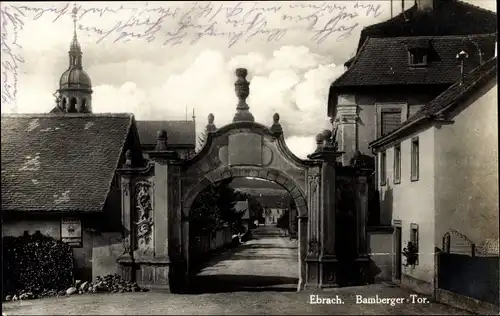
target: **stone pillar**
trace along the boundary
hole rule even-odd
[[[131,152],[129,149],[126,153],[126,161],[122,169],[119,170],[121,187],[121,207],[123,231],[123,254],[118,259],[119,264],[120,262],[122,273],[122,279],[130,281],[135,281],[133,265],[133,243],[134,241],[132,221],[132,182],[131,175],[132,169]]]
[[[306,285],[307,279],[307,265],[306,260],[307,254],[308,240],[307,236],[303,236],[306,234],[308,227],[308,217],[298,217],[298,247],[299,252],[298,256],[299,256],[298,261],[300,274],[299,275],[298,291],[304,290]],[[306,276],[306,279],[303,277]]]
[[[367,244],[366,227],[369,201],[368,182],[368,178],[367,174],[371,171],[366,171],[356,177],[356,195],[357,227],[357,252],[358,256],[356,260],[356,264],[359,272],[360,281],[364,283],[366,282],[370,283],[372,281],[367,279],[369,276],[368,272],[369,266],[369,257],[367,251]]]
[[[132,253],[133,249],[133,234],[131,208],[132,201],[131,196],[131,180],[129,175],[121,175],[121,207],[122,213],[123,235],[123,246],[124,250],[122,255],[119,257],[118,261],[121,265],[122,269],[122,279],[129,281],[134,281],[132,262],[133,264],[133,257]]]
[[[354,155],[358,148],[358,136],[357,123],[358,121],[357,106],[354,95],[339,95],[338,98],[336,124],[338,124],[339,148],[344,153],[341,159],[342,164],[346,166],[349,165],[350,160]]]
[[[367,252],[366,235],[366,228],[368,209],[368,200],[369,194],[368,189],[367,176],[362,175],[357,177],[356,185],[357,189],[357,206],[358,236],[358,255],[365,256]]]
[[[335,250],[336,242],[335,238],[336,228],[336,173],[337,159],[343,154],[335,150],[331,131],[327,130],[317,136],[318,149],[308,157],[321,163],[319,180],[318,194],[315,198],[318,203],[317,213],[313,215],[314,209],[311,209],[310,219],[315,218],[314,226],[318,227],[317,232],[317,236],[311,236],[317,238],[316,246],[310,247],[313,250],[311,254],[318,260],[316,264],[308,258],[308,268],[317,267],[317,275],[308,274],[308,278],[311,278],[308,284],[315,283],[317,287],[336,287],[337,283],[336,279],[337,261]],[[312,224],[309,226],[314,229]],[[314,238],[310,242],[314,242]],[[320,145],[324,142],[326,144]]]
[[[321,168],[319,164],[317,167],[313,167],[308,170],[307,184],[306,188],[308,202],[307,202],[309,214],[307,228],[307,244],[305,245],[306,251],[305,261],[306,263],[306,287],[317,287],[319,280],[319,269],[318,262],[320,251],[320,197],[321,191],[320,187],[321,179]],[[299,234],[301,229],[306,228],[299,224]]]
[[[171,191],[169,187],[170,177],[169,163],[178,159],[177,153],[172,151],[167,151],[167,134],[165,130],[158,131],[158,142],[155,151],[150,152],[149,156],[154,162],[154,211],[153,215],[154,227],[154,256],[146,264],[151,265],[148,268],[152,270],[153,277],[151,281],[151,287],[165,289],[170,289],[170,280],[172,273],[170,270],[171,264],[169,246],[169,241],[172,231],[172,227],[170,222],[173,215],[171,213],[175,210],[171,210]]]

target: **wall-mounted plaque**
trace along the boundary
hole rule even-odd
[[[80,219],[74,218],[64,218],[63,216],[61,223],[61,240],[66,243],[74,247],[82,247],[82,227]]]
[[[262,135],[254,134],[250,132],[241,132],[243,133],[234,134],[229,136],[228,155],[229,153],[229,166],[245,165],[262,166]]]

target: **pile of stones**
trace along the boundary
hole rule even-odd
[[[16,295],[7,295],[4,299],[7,301],[26,300],[46,297],[61,296],[66,296],[78,294],[93,293],[113,293],[136,292],[147,292],[149,289],[142,288],[136,283],[126,281],[122,279],[120,275],[116,274],[112,275],[107,275],[103,277],[98,276],[95,283],[86,281],[76,280],[74,285],[65,290],[58,291],[56,290],[43,290],[38,295],[28,291],[20,293]]]

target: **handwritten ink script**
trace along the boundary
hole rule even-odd
[[[77,17],[77,27],[80,33],[95,38],[96,43],[107,41],[114,43],[137,41],[156,44],[160,46],[173,46],[183,44],[194,45],[213,37],[227,43],[227,47],[258,40],[270,42],[278,42],[298,34],[304,35],[300,38],[308,38],[313,45],[323,44],[328,40],[339,41],[349,38],[355,29],[369,23],[382,14],[381,5],[363,1],[297,2],[206,2],[171,2],[104,4],[99,7],[94,7],[83,2],[78,8]],[[2,5],[2,53],[7,55],[2,60],[2,104],[15,101],[19,64],[24,62],[19,52],[21,47],[16,38],[27,20],[43,23],[54,23],[71,14],[72,6],[64,3],[51,6],[41,6],[37,3],[11,3]]]
[[[2,56],[1,67],[1,79],[2,83],[1,96],[1,106],[14,103],[17,95],[18,75],[19,65],[25,62],[21,55],[21,47],[18,42],[18,37],[20,32],[23,28],[23,14],[19,12],[14,8],[5,7],[7,8],[1,10],[0,15],[2,23],[1,34],[1,52]]]

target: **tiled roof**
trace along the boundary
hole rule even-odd
[[[157,141],[157,132],[161,129],[165,129],[167,132],[169,145],[186,145],[195,146],[196,142],[195,121],[136,121],[137,127],[139,134],[141,145],[156,145]]]
[[[56,113],[66,113],[62,111],[59,107],[55,106],[49,113],[55,114]]]
[[[397,129],[381,138],[380,138],[370,143],[371,147],[376,148],[401,136],[410,127],[426,119],[430,119],[455,105],[461,100],[468,97],[483,86],[490,80],[496,77],[497,73],[497,58],[494,57],[464,76],[463,83],[459,80],[442,93],[431,102],[424,106],[407,120]]]
[[[452,84],[460,77],[460,64],[456,58],[457,53],[463,50],[467,52],[469,56],[465,63],[465,71],[474,69],[480,64],[478,47],[480,47],[485,60],[490,58],[494,55],[496,34],[487,35],[457,36],[429,37],[402,37],[380,38],[368,38],[353,61],[349,69],[332,84],[332,88],[336,91],[344,87],[375,86],[388,85],[418,85],[441,84]],[[423,67],[410,67],[408,60],[408,49],[426,44],[430,49],[428,59],[428,65]]]
[[[449,0],[438,0],[436,6],[433,10],[423,11],[418,9],[416,5],[392,18],[386,21],[366,27],[362,30],[358,46],[358,52],[368,37],[372,38],[412,36],[439,36],[456,35],[487,34],[497,32],[497,24],[496,13],[461,1]]]
[[[95,212],[102,211],[128,134],[133,122],[133,114],[104,114],[100,115],[84,114],[15,114],[1,116],[1,150],[2,210],[23,211],[78,211]]]

